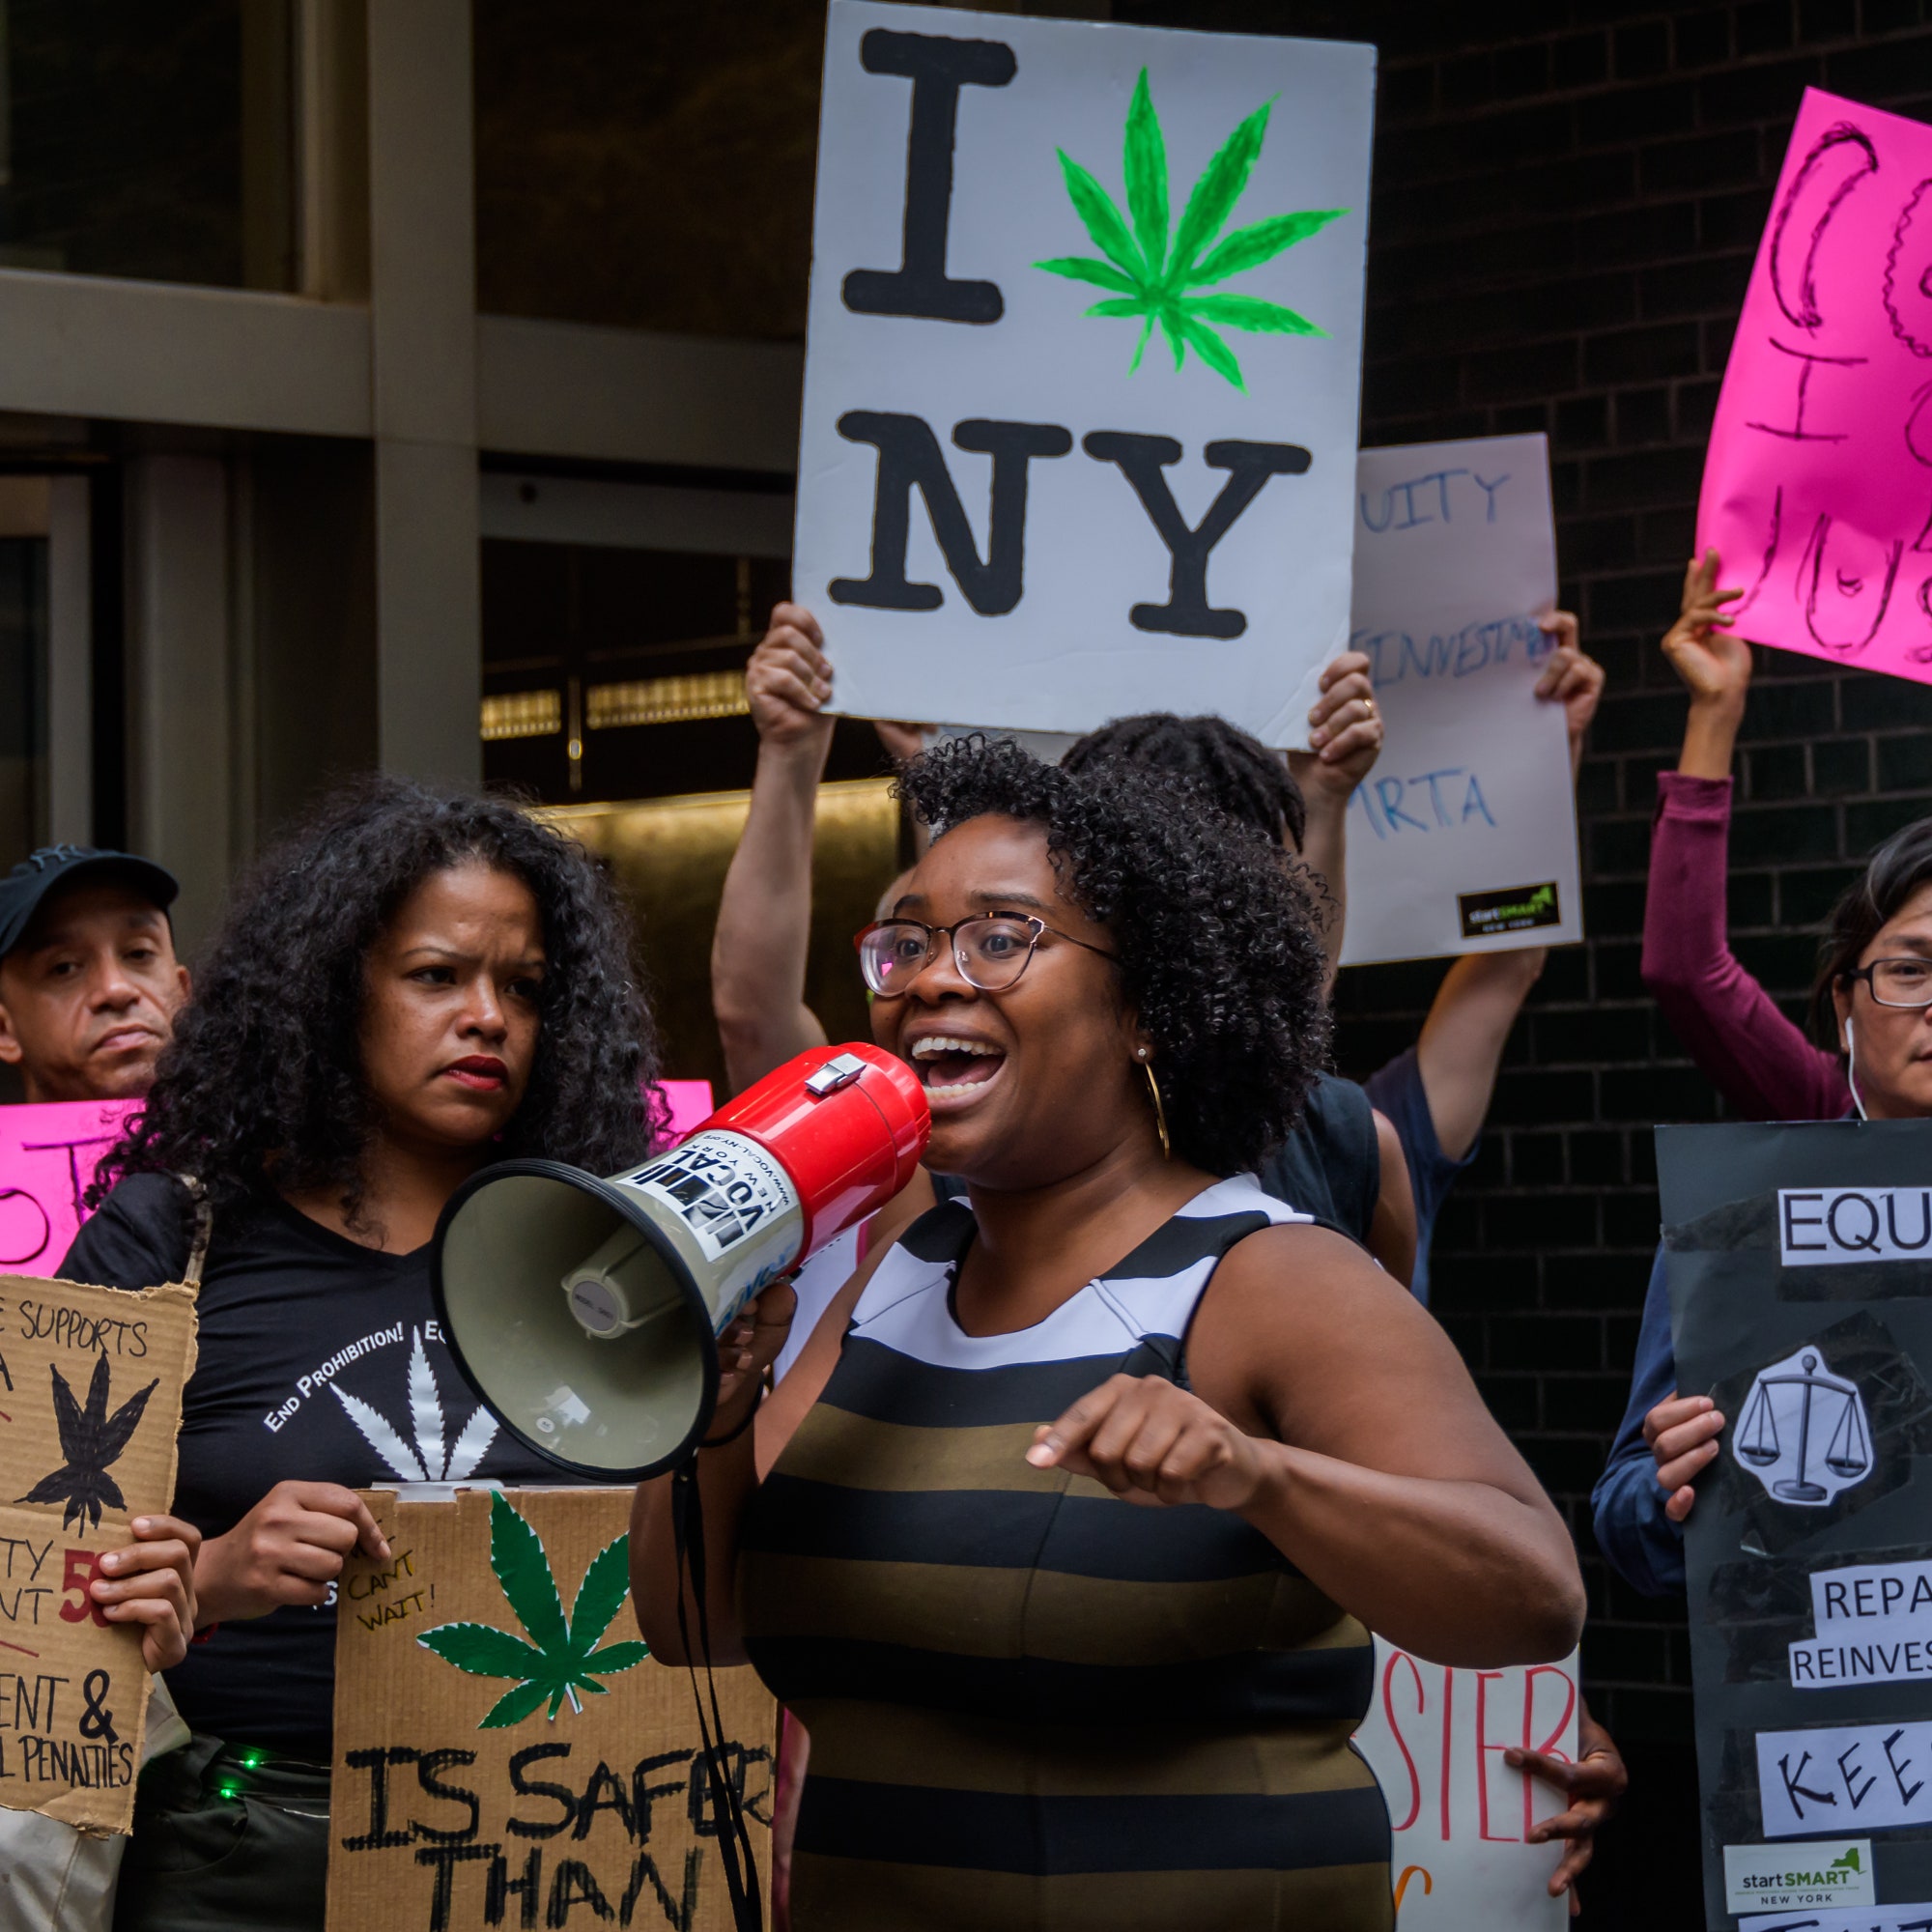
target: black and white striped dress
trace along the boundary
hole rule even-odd
[[[1091,1481],[1026,1463],[1035,1429],[1117,1372],[1181,1378],[1182,1343],[1196,1304],[1227,1249],[1268,1224],[1308,1220],[1241,1177],[1210,1186],[1131,1254],[1033,1328],[969,1337],[952,1313],[951,1285],[975,1225],[965,1202],[944,1204],[915,1224],[865,1290],[829,1385],[750,1506],[738,1584],[748,1650],[765,1682],[807,1726],[812,1742],[794,1857],[791,1904],[796,1931],[1150,1932],[1163,1927],[1381,1932],[1391,1924],[1388,1815],[1372,1775],[1349,1742],[1372,1695],[1372,1639],[1238,1516],[1204,1507],[1137,1508]]]

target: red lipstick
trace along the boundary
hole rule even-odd
[[[507,1084],[507,1067],[500,1060],[488,1056],[469,1056],[442,1069],[445,1076],[473,1091],[488,1092],[499,1090]]]

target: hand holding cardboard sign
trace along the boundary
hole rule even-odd
[[[277,1484],[230,1532],[204,1544],[194,1577],[203,1625],[264,1615],[284,1605],[318,1606],[326,1603],[347,1557],[357,1548],[380,1562],[389,1559],[389,1547],[365,1503],[352,1491],[334,1484],[288,1481]]]
[[[100,1555],[87,1592],[107,1622],[143,1624],[142,1650],[144,1663],[151,1672],[172,1668],[184,1660],[196,1626],[195,1560],[202,1542],[201,1532],[185,1520],[168,1516],[136,1518],[129,1526],[136,1541],[125,1548]]]

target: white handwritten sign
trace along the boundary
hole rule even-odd
[[[1525,1843],[1532,1826],[1565,1808],[1561,1794],[1506,1766],[1502,1753],[1513,1745],[1574,1760],[1577,1751],[1578,1662],[1575,1655],[1561,1663],[1488,1671],[1450,1668],[1423,1662],[1377,1637],[1375,1700],[1353,1741],[1375,1773],[1389,1809],[1401,1932],[1558,1932],[1569,1923],[1567,1901],[1548,1895],[1548,1883],[1562,1856],[1562,1846]]]
[[[1556,578],[1547,446],[1540,435],[1364,450],[1358,461],[1351,647],[1367,653],[1387,733],[1381,757],[1350,802],[1344,964],[1566,943],[1583,936],[1573,785],[1562,709],[1532,695],[1550,645],[1535,620],[1555,604]]]
[[[1779,1189],[1780,1260],[1785,1267],[1916,1259],[1932,1247],[1932,1189],[1878,1188]]]
[[[796,594],[820,616],[838,670],[837,705],[853,713],[1076,732],[1141,710],[1216,711],[1276,746],[1303,744],[1317,674],[1346,639],[1375,50],[1349,43],[1194,33],[832,0],[827,26],[794,563]]]
[[[1922,1825],[1932,1818],[1932,1723],[1918,1721],[1759,1731],[1755,1739],[1764,1834],[1768,1839],[1836,1829],[1870,1831]]]
[[[1790,1680],[1795,1689],[1824,1689],[1847,1683],[1932,1680],[1932,1562],[1853,1565],[1815,1573],[1810,1577],[1815,1634],[1789,1646]]]
[[[1752,1914],[1739,1918],[1741,1932],[1932,1932],[1932,1901],[1880,1906],[1786,1909],[1767,1914]]]

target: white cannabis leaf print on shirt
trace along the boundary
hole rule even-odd
[[[498,1425],[486,1408],[475,1407],[445,1455],[445,1419],[440,1394],[419,1329],[413,1329],[408,1390],[413,1445],[388,1418],[371,1405],[331,1383],[332,1391],[367,1441],[387,1463],[391,1474],[405,1482],[452,1482],[470,1477],[494,1440]]]

